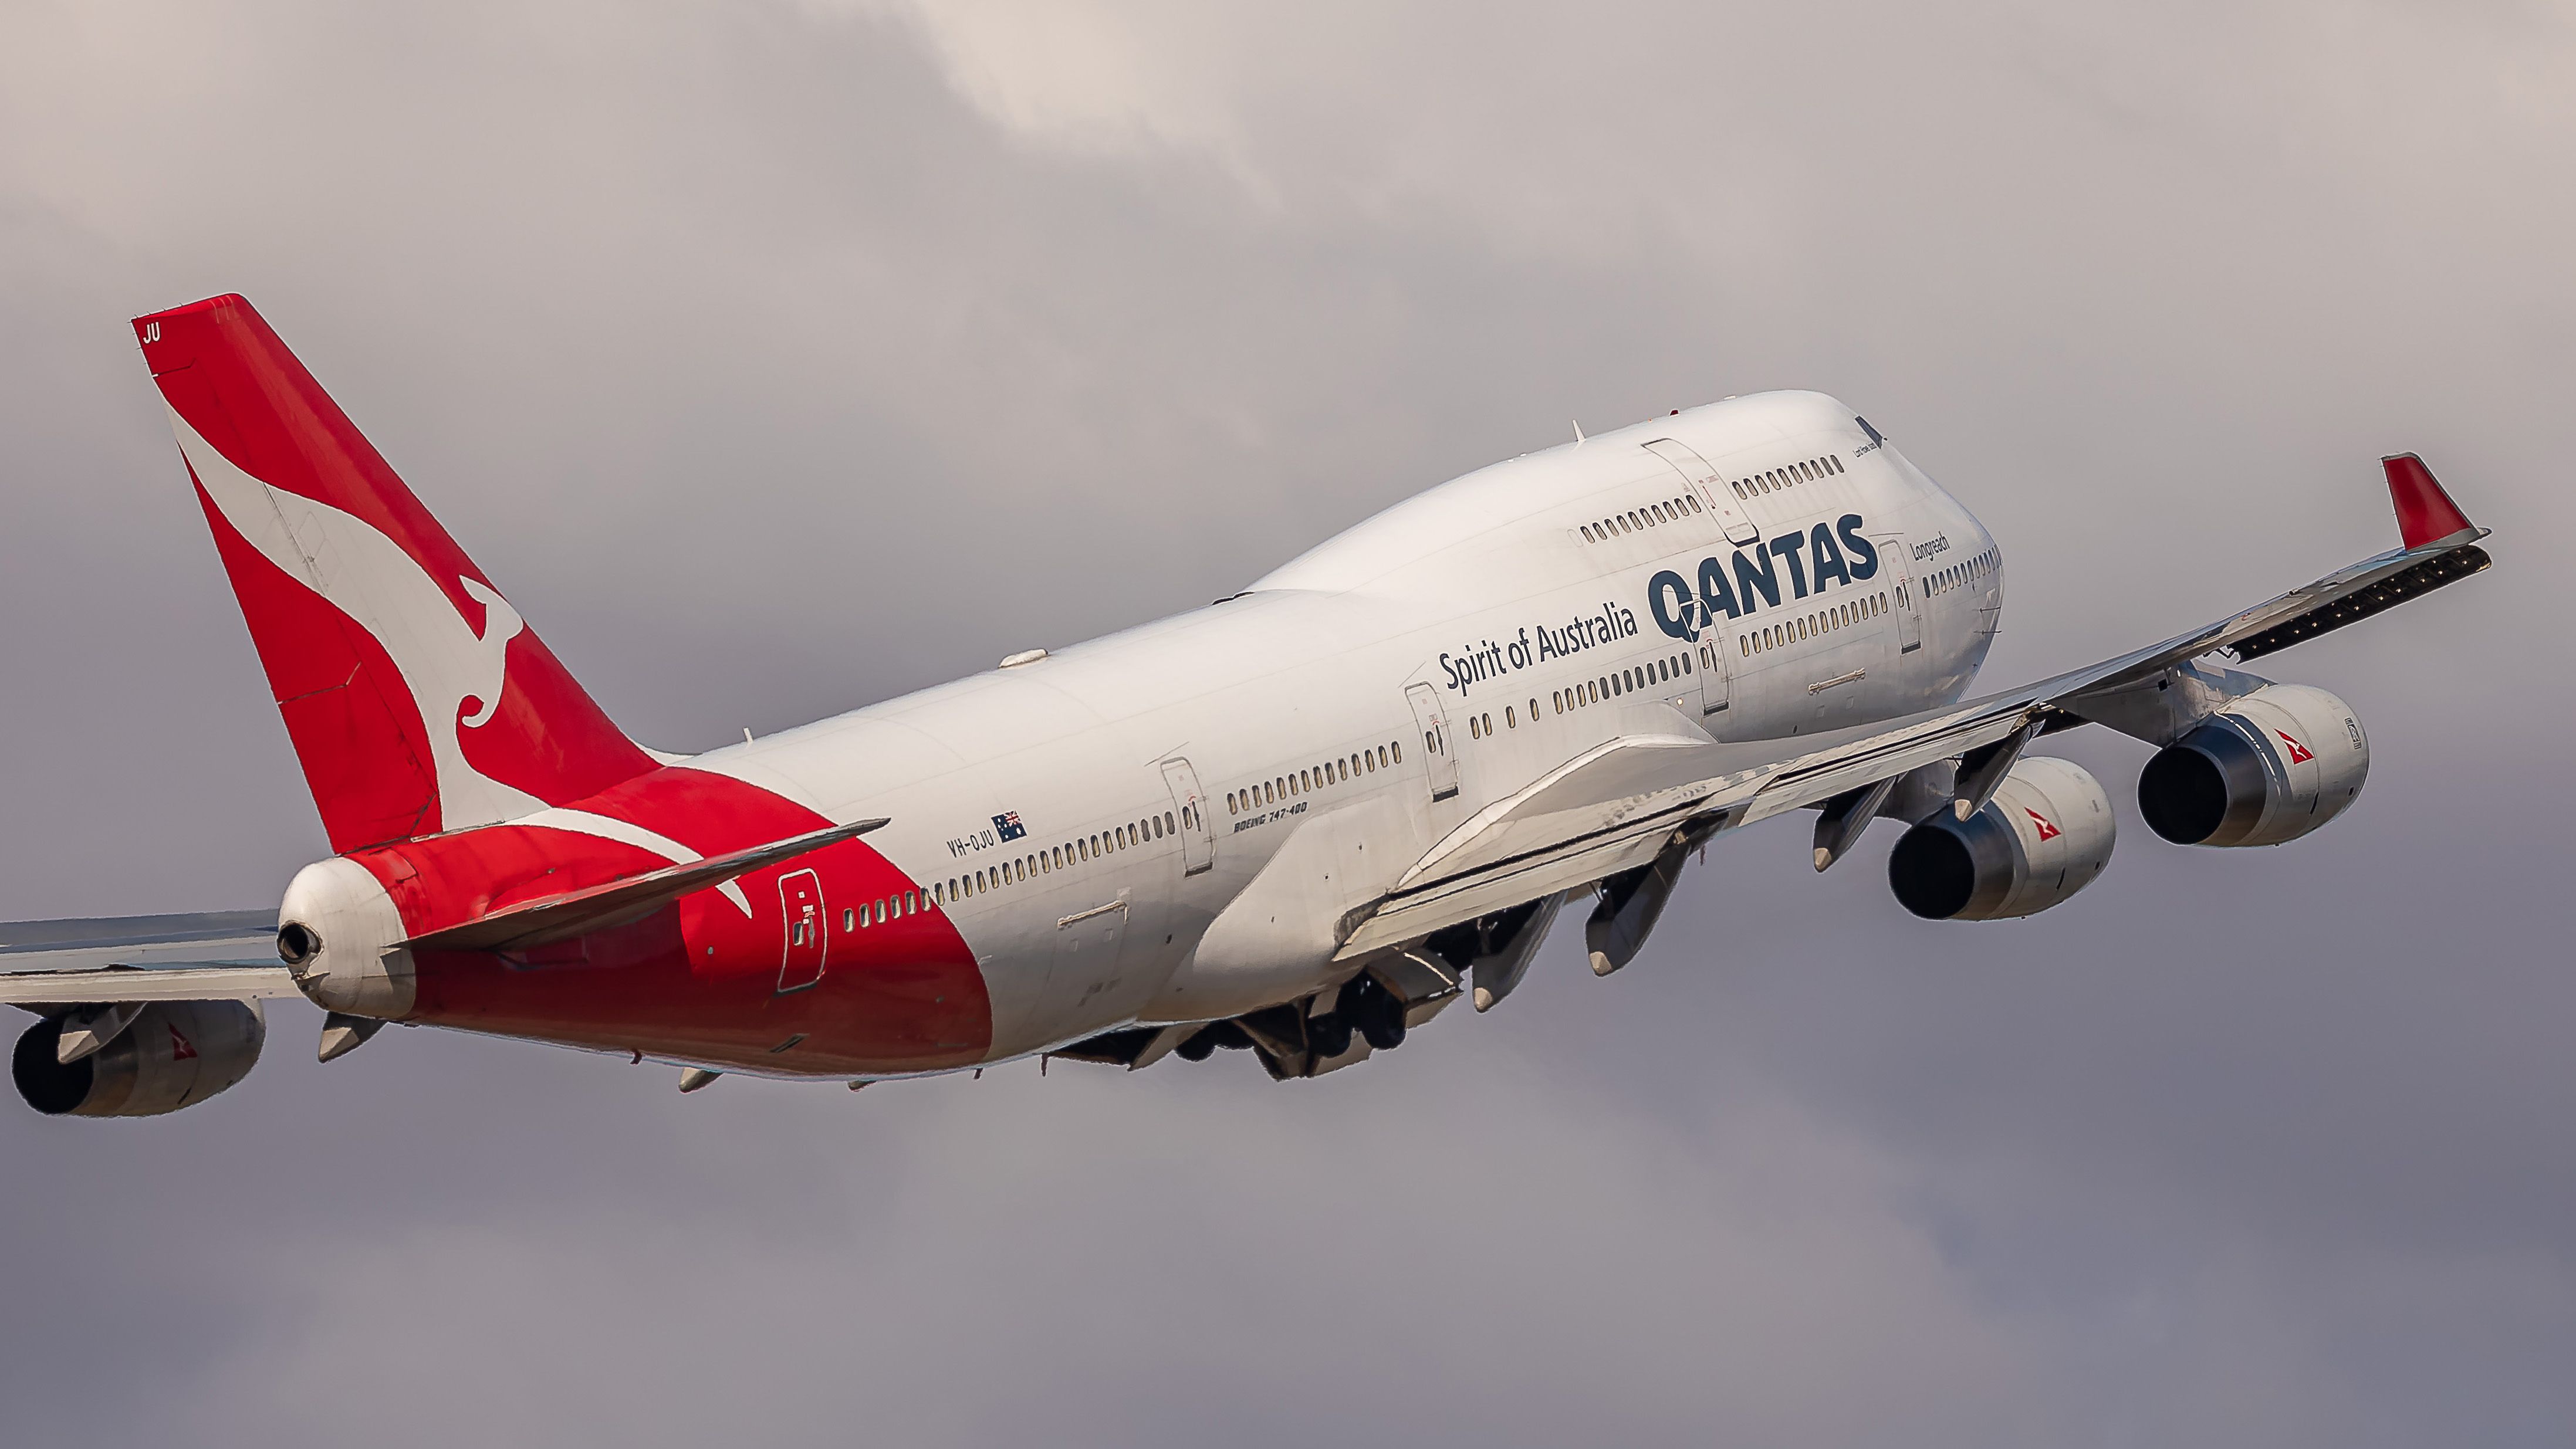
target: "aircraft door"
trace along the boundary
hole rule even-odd
[[[1175,817],[1182,839],[1185,875],[1195,875],[1211,869],[1213,864],[1213,829],[1194,769],[1185,758],[1172,758],[1162,762],[1161,768],[1175,806]]]
[[[1662,439],[1644,443],[1644,448],[1662,459],[1683,475],[1704,505],[1718,518],[1728,540],[1738,545],[1751,545],[1759,538],[1758,530],[1713,467],[1693,449],[1674,439]]]
[[[1885,535],[1875,539],[1882,567],[1889,572],[1891,604],[1896,623],[1900,656],[1918,651],[1921,647],[1921,624],[1915,583],[1911,576],[1909,547],[1902,535]]]
[[[1700,704],[1704,726],[1712,730],[1720,729],[1727,721],[1717,718],[1730,710],[1730,669],[1727,631],[1721,630],[1707,631],[1697,648]]]
[[[1459,793],[1458,767],[1437,691],[1426,682],[1407,686],[1406,695],[1421,732],[1426,772],[1433,801],[1448,800]]]
[[[828,947],[828,917],[817,871],[806,868],[781,877],[779,883],[785,938],[777,991],[782,993],[814,986],[822,979]]]

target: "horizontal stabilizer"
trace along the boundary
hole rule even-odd
[[[511,906],[479,918],[418,936],[399,944],[410,949],[457,950],[525,950],[636,920],[683,896],[718,885],[736,877],[856,837],[889,823],[882,817],[818,830],[759,846]]]
[[[286,965],[213,964],[149,968],[116,965],[94,969],[0,973],[0,1004],[34,1007],[129,1002],[224,1000],[289,997],[300,994]]]
[[[97,918],[56,919],[0,923],[0,971],[67,971],[109,966],[207,965],[220,964],[267,965],[276,963],[276,910],[270,909]]]

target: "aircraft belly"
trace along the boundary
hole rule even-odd
[[[1382,792],[1312,817],[1296,827],[1259,872],[1208,925],[1192,951],[1144,1011],[1147,1021],[1177,1021],[1230,1016],[1292,999],[1323,986],[1337,974],[1333,961],[1346,913],[1382,894],[1420,852],[1410,810],[1400,798]]]

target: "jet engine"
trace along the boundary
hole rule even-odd
[[[2314,831],[2350,806],[2365,782],[2369,757],[2366,738],[2351,709],[2335,695],[2304,685],[2271,684],[2228,703],[2150,759],[2139,779],[2139,806],[2148,825],[2167,841],[2192,845],[2241,846],[2279,844]]]
[[[2025,757],[2013,765],[1986,804],[1962,823],[1946,808],[1908,830],[1889,857],[1889,882],[1899,902],[1916,915],[1932,919],[1998,919],[2030,915],[2064,901],[2095,879],[2111,859],[2115,836],[2114,816],[2107,793],[2095,777],[2070,761],[2048,757]]]
[[[104,1117],[161,1115],[221,1093],[244,1078],[256,1062],[264,1041],[265,1021],[256,1004],[233,1001],[182,1001],[145,1004],[108,1043],[65,1063],[61,1058],[64,1029],[81,1023],[68,1013],[39,1021],[17,1040],[12,1063],[13,1082],[26,1102],[42,1114]]]

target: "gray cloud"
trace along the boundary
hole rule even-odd
[[[272,1060],[220,1103],[151,1123],[71,1125],[0,1113],[12,1303],[0,1344],[9,1437],[73,1443],[823,1438],[972,1446],[1025,1440],[2008,1444],[2560,1444],[2576,1419],[2576,1173],[2556,821],[2569,699],[2557,574],[2576,294],[2563,263],[2576,34],[2540,6],[1303,6],[905,0],[799,6],[468,6],[408,17],[280,4],[0,9],[0,667],[2,915],[258,904],[324,845],[121,319],[223,289],[249,293],[574,668],[642,738],[688,748],[834,711],[1220,595],[1380,507],[1479,463],[1733,391],[1815,385],[1859,404],[1995,528],[2013,564],[1999,683],[2176,630],[2385,545],[2376,456],[2418,447],[2496,538],[2493,575],[2274,661],[2353,700],[2373,735],[2378,778],[2346,821],[2285,851],[2174,852],[2130,819],[2108,880],[2031,922],[1937,929],[1903,917],[1867,859],[1813,878],[1793,823],[1717,847],[1638,966],[1596,983],[1561,942],[1512,1003],[1329,1080],[1276,1088],[1239,1060],[819,1090],[739,1081],[681,1100],[659,1070],[457,1035],[399,1031],[329,1069],[308,1061],[312,1013],[280,1007]],[[2063,748],[2121,788],[2143,751],[2077,734]]]

